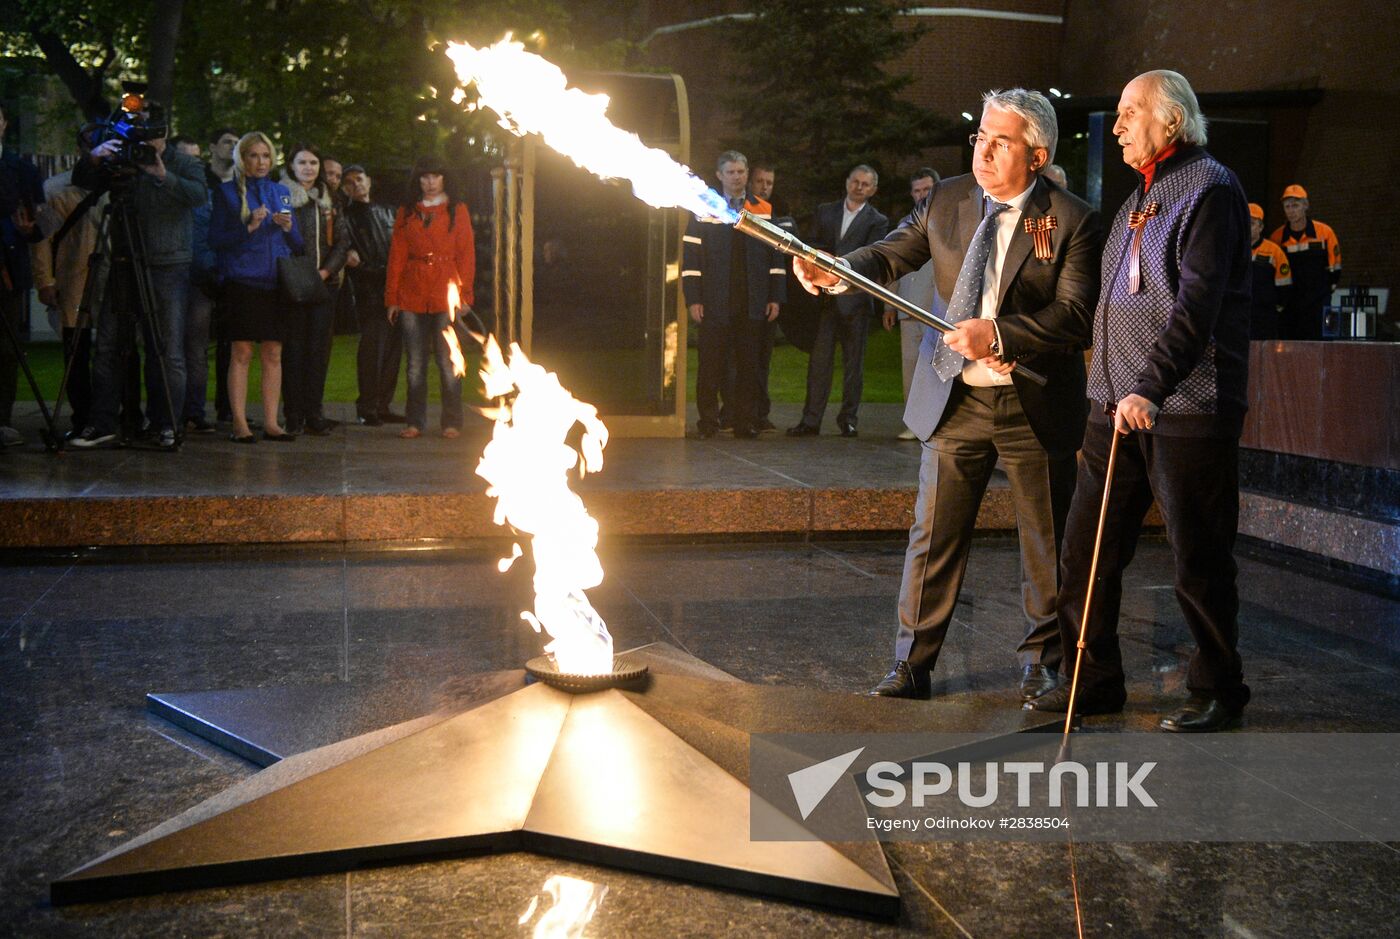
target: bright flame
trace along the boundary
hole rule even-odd
[[[448,325],[443,329],[442,334],[447,346],[451,360],[454,377],[460,378],[465,375],[465,360],[456,334],[455,323],[460,303],[460,295],[456,283],[450,281],[447,288]]]
[[[581,475],[601,469],[608,433],[593,406],[579,401],[561,386],[556,375],[530,362],[518,345],[512,344],[508,364],[493,336],[485,340],[481,373],[487,397],[504,401],[491,411],[495,424],[492,438],[486,447],[476,472],[488,481],[487,495],[497,499],[493,520],[530,537],[534,562],[534,611],[523,611],[520,617],[552,638],[545,648],[562,672],[584,675],[605,674],[613,669],[612,639],[604,622],[586,598],[585,590],[600,584],[604,575],[596,552],[598,525],[569,486],[568,473],[577,466]],[[577,451],[565,442],[575,424],[582,424],[584,432]],[[503,571],[520,555],[519,545],[513,545],[511,557],[500,562]]]
[[[561,875],[553,875],[546,880],[541,893],[551,901],[551,905],[543,911],[532,932],[533,939],[580,939],[608,891],[608,887],[577,878]],[[531,900],[525,911],[518,919],[518,925],[525,926],[540,909],[541,894],[537,894]]]
[[[571,159],[576,165],[601,177],[629,179],[636,197],[653,206],[682,208],[702,217],[716,217],[731,223],[739,221],[722,196],[662,150],[645,146],[636,134],[617,129],[605,115],[610,100],[603,94],[592,95],[568,86],[564,73],[556,66],[507,37],[482,50],[462,42],[449,42],[447,53],[463,86],[475,83],[481,104],[499,114],[501,126],[516,135],[539,134],[550,147]]]

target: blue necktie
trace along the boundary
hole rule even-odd
[[[959,272],[952,295],[948,304],[946,318],[949,323],[956,323],[975,315],[981,302],[985,269],[995,244],[996,228],[996,216],[1011,207],[1007,204],[994,201],[984,196],[985,209],[984,216],[974,234]],[[962,355],[950,349],[940,341],[935,352],[933,364],[936,373],[946,382],[960,373],[966,360]]]

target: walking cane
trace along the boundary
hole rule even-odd
[[[1076,649],[1075,666],[1071,679],[1069,699],[1063,735],[1067,738],[1071,731],[1079,674],[1085,647],[1085,635],[1090,614],[1097,571],[1108,511],[1111,488],[1120,438],[1126,436],[1117,431],[1115,421],[1116,409],[1107,409],[1112,430],[1112,440],[1105,475],[1104,488],[1101,507],[1092,555],[1088,582]]]

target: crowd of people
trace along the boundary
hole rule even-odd
[[[312,144],[296,143],[282,156],[269,134],[221,127],[208,136],[208,159],[194,136],[167,136],[156,118],[156,138],[140,143],[106,137],[100,125],[88,125],[77,135],[78,158],[72,169],[41,182],[33,165],[12,154],[0,161],[0,195],[5,253],[3,311],[18,333],[22,295],[32,287],[61,321],[66,398],[72,412],[66,445],[79,450],[110,449],[140,438],[173,450],[185,433],[215,433],[223,423],[232,443],[293,442],[302,434],[325,436],[339,424],[325,413],[324,401],[338,308],[350,305],[359,324],[357,422],[363,426],[404,425],[398,436],[411,440],[428,432],[428,361],[437,360],[443,400],[439,433],[459,437],[464,421],[461,380],[453,371],[448,338],[461,345],[471,334],[461,325],[473,302],[475,248],[468,206],[452,196],[448,168],[437,159],[422,159],[414,166],[405,203],[394,207],[373,201],[373,180],[363,165],[344,165]],[[24,441],[11,425],[17,360],[12,342],[0,343],[0,414],[0,442],[10,446]],[[256,353],[260,366],[260,423],[247,415],[250,367]],[[407,412],[397,415],[391,407],[404,358],[407,362]],[[207,413],[210,346],[215,360],[214,419]]]

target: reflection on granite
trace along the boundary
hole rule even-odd
[[[1248,492],[1241,492],[1239,532],[1244,535],[1377,571],[1394,581],[1400,574],[1400,522],[1375,521],[1354,515],[1331,511]]]
[[[1241,444],[1251,448],[1366,466],[1400,469],[1400,412],[1391,405],[1400,386],[1400,345],[1389,343],[1337,341],[1320,342],[1251,342],[1249,369],[1250,404]]]
[[[1240,484],[1242,489],[1279,499],[1385,522],[1400,522],[1400,469],[1368,466],[1260,450],[1240,448]]]
[[[252,774],[253,766],[141,710],[145,692],[348,682],[440,682],[467,673],[514,668],[539,649],[539,639],[518,619],[517,584],[495,574],[491,551],[384,555],[338,549],[266,559],[258,548],[219,559],[0,567],[0,706],[8,721],[0,755],[0,933],[32,937],[98,934],[115,936],[517,934],[517,919],[551,876],[566,875],[608,888],[588,935],[1065,936],[1076,930],[1068,859],[1064,846],[895,844],[887,852],[904,901],[899,922],[886,924],[599,867],[519,854],[372,870],[54,910],[44,900],[49,880]],[[607,547],[600,603],[623,646],[669,642],[746,681],[860,693],[890,664],[901,541],[806,544]],[[1400,877],[1400,856],[1380,845],[1120,845],[1080,846],[1076,868],[1086,935],[1387,935],[1393,933],[1393,885]],[[1400,732],[1400,604],[1294,570],[1241,558],[1241,649],[1253,696],[1244,732],[1312,731]],[[1014,701],[1018,560],[1014,536],[986,536],[973,542],[966,586],[934,680],[940,692]],[[1173,593],[1170,554],[1161,540],[1146,539],[1125,579],[1123,632],[1130,701],[1125,715],[1089,720],[1089,728],[1147,730],[1181,697],[1189,637]]]

